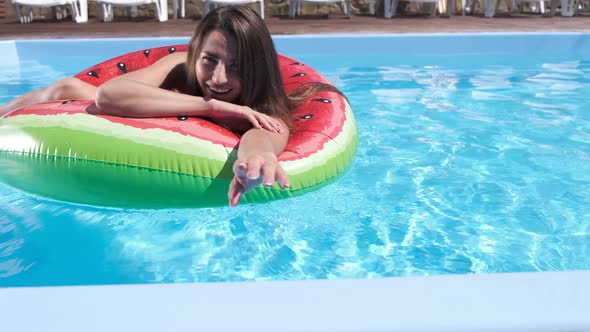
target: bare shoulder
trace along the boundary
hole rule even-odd
[[[151,71],[156,71],[166,73],[170,72],[174,68],[180,64],[186,63],[187,57],[187,52],[179,52],[177,53],[173,53],[165,56],[160,59],[153,64],[147,67]]]
[[[176,66],[177,64],[184,63],[187,61],[187,52],[176,52],[165,56],[156,62],[157,63],[162,63],[173,66]]]
[[[152,85],[159,86],[176,67],[184,67],[182,66],[186,61],[187,57],[187,53],[183,52],[179,52],[177,53],[173,53],[162,58],[153,64],[143,68],[120,76],[121,79],[130,79]]]

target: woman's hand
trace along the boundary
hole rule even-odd
[[[261,184],[267,187],[271,187],[276,181],[284,188],[289,188],[289,180],[284,170],[280,165],[275,154],[271,152],[267,153],[256,153],[246,157],[236,160],[233,166],[234,177],[230,184],[228,195],[230,206],[235,207],[240,201],[241,197],[252,189]]]
[[[213,119],[223,122],[225,120],[244,120],[249,122],[254,128],[265,129],[272,132],[279,133],[283,132],[282,122],[270,116],[260,112],[258,112],[247,106],[243,106],[229,103],[212,99],[209,101],[211,104],[211,108],[208,116]]]

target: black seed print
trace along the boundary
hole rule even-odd
[[[304,64],[299,62],[295,62],[293,63],[289,64],[292,66],[304,66]]]
[[[332,103],[331,100],[323,98],[319,98],[315,99],[312,99],[312,101],[320,102],[325,103]]]
[[[302,77],[306,75],[305,73],[298,73],[296,74],[295,74],[289,77],[292,77],[290,78],[297,77]]]
[[[149,57],[150,53],[150,50],[144,50],[143,53],[146,58]]]
[[[188,116],[179,116],[176,118],[180,121],[184,121],[188,119]]]
[[[125,73],[129,72],[128,71],[125,64],[123,62],[119,62],[117,65],[118,68]]]
[[[175,52],[176,50],[176,48],[174,47],[172,47],[168,49],[168,51],[170,54]]]
[[[312,114],[308,114],[306,115],[301,117],[300,119],[305,120],[311,119],[313,116]]]
[[[75,100],[66,100],[61,103],[63,104],[67,104],[77,101]]]
[[[99,75],[94,71],[90,71],[86,74],[93,77],[94,77],[98,79],[99,77]]]

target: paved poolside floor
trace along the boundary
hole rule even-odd
[[[537,31],[552,32],[590,32],[590,15],[586,14],[576,17],[545,17],[538,15],[516,14],[505,14],[494,18],[486,18],[482,16],[463,16],[439,17],[419,16],[389,19],[364,15],[353,15],[349,19],[338,15],[324,16],[313,16],[290,19],[286,17],[269,17],[265,20],[272,34],[356,33],[424,33],[457,32],[507,32],[516,31],[533,32]],[[39,20],[29,24],[19,24],[14,17],[0,19],[0,39],[67,38],[102,37],[125,37],[190,36],[199,18],[170,19],[166,22],[159,22],[150,17],[132,19],[124,17],[116,17],[114,22],[104,24],[92,16],[88,23],[78,24],[71,21]]]

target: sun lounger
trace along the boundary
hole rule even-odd
[[[68,9],[73,20],[78,23],[87,22],[88,16],[87,0],[11,0],[17,19],[22,23],[30,23],[33,19],[33,8],[36,7],[47,7],[45,8],[53,7],[56,14],[56,18],[59,20],[67,17]]]
[[[257,3],[260,16],[264,19],[264,0],[203,0],[203,15],[205,15],[211,10],[219,6],[234,4],[240,4]]]
[[[397,11],[397,7],[399,0],[384,0],[384,18],[390,18],[396,16]],[[431,15],[435,16],[436,10],[436,6],[438,3],[438,8],[442,13],[443,7],[443,0],[409,0],[407,1],[423,4],[425,3],[432,4],[432,8]],[[371,15],[375,15],[375,0],[369,0],[369,10]]]
[[[350,0],[290,0],[289,7],[289,17],[292,18],[300,14],[300,10],[301,6],[304,2],[313,3],[340,3],[342,8],[343,14],[350,18],[351,8],[351,4]]]
[[[155,7],[155,14],[157,19],[161,22],[168,20],[168,9],[166,0],[98,0],[98,4],[102,12],[102,18],[104,22],[111,22],[114,18],[113,10],[113,6],[120,6],[135,7],[140,5],[149,4],[153,4]]]

